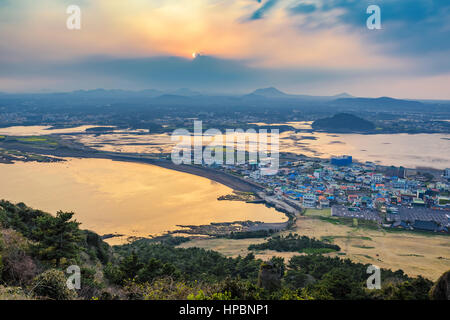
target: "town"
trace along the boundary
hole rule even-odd
[[[220,165],[221,170],[237,175],[262,187],[264,191],[261,195],[266,198],[275,199],[286,204],[290,207],[304,209],[308,208],[321,209],[331,208],[331,215],[337,217],[350,218],[375,222],[381,228],[395,228],[409,230],[416,230],[448,233],[450,229],[450,169],[446,169],[437,177],[424,170],[380,166],[372,162],[358,163],[353,161],[352,156],[342,156],[329,159],[320,159],[303,157],[296,161],[281,161],[279,170],[268,170],[263,164],[249,163],[242,165]]]

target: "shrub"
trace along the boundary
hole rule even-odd
[[[108,263],[104,268],[103,272],[105,277],[113,283],[118,285],[122,284],[122,282],[125,277],[124,273],[122,271],[119,266],[113,265],[112,263]]]
[[[76,293],[68,288],[66,284],[66,278],[63,272],[59,270],[55,269],[49,269],[36,277],[33,281],[32,286],[32,291],[36,297],[47,299],[62,300],[68,300],[72,299],[76,297]]]
[[[91,299],[92,297],[101,295],[101,291],[104,287],[104,284],[99,281],[96,277],[97,273],[95,269],[87,267],[81,267],[81,287],[78,292],[78,296],[87,299]]]
[[[340,251],[340,247],[336,245],[327,243],[316,239],[304,236],[300,236],[292,233],[286,236],[276,236],[268,240],[267,242],[259,244],[253,244],[248,247],[249,250],[268,250],[266,249],[275,250],[281,252],[304,252],[308,254],[315,253],[326,253],[334,251]]]
[[[18,287],[5,287],[0,285],[0,300],[30,300],[30,297],[24,292],[22,288]]]
[[[0,271],[3,280],[9,283],[18,284],[25,284],[30,282],[37,273],[37,268],[29,253],[30,250],[28,241],[19,233],[10,229],[0,230],[0,235],[2,240],[2,244],[0,247],[1,256]]]
[[[261,264],[260,270],[258,278],[258,286],[266,290],[271,291],[277,290],[281,288],[281,282],[282,274],[279,269],[277,265],[271,261],[265,262]]]

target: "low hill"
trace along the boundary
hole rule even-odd
[[[270,88],[263,88],[255,90],[252,94],[269,98],[285,98],[291,96],[273,87],[268,87]]]
[[[375,129],[375,125],[371,122],[351,114],[345,113],[339,113],[332,117],[320,119],[313,122],[312,127],[314,130],[318,130],[330,132],[343,132],[341,133],[350,132],[370,132]]]
[[[346,93],[341,93],[336,95],[330,96],[319,96],[300,94],[289,94],[282,91],[274,87],[269,87],[267,88],[261,88],[256,90],[251,93],[244,96],[246,98],[251,98],[255,99],[259,98],[274,99],[280,99],[292,101],[317,101],[315,102],[336,101],[346,98],[352,98],[354,97]]]
[[[420,102],[411,100],[396,99],[388,97],[370,98],[357,98],[341,97],[332,102],[336,105],[351,107],[370,108],[382,110],[396,108],[394,109],[407,110],[416,110],[422,108],[424,108],[424,104]]]

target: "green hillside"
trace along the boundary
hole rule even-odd
[[[333,258],[318,254],[307,254],[294,256],[286,264],[282,258],[273,257],[270,261],[258,260],[252,253],[244,257],[228,258],[217,252],[198,248],[175,248],[180,240],[169,236],[156,239],[142,239],[126,245],[111,247],[93,232],[80,229],[80,225],[74,218],[73,213],[58,212],[56,216],[22,205],[0,200],[0,299],[238,299],[427,299],[433,282],[422,277],[412,278],[400,271],[381,270],[382,290],[367,290],[366,285],[368,265],[354,263],[347,259]],[[313,243],[315,248],[323,247],[320,241],[296,237],[276,238],[270,242],[282,250],[291,245],[306,247]],[[66,267],[77,264],[81,269],[81,290],[69,290],[66,285]]]

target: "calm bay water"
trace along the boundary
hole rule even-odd
[[[129,236],[145,236],[159,234],[171,230],[179,229],[176,225],[193,225],[208,224],[212,222],[227,222],[247,220],[269,222],[282,222],[287,220],[284,214],[260,204],[250,204],[234,201],[218,201],[217,197],[233,192],[230,188],[201,177],[149,165],[97,159],[71,159],[67,162],[55,163],[26,163],[20,162],[10,165],[0,164],[0,197],[14,202],[23,202],[32,207],[55,213],[59,210],[74,211],[76,219],[82,223],[82,228],[93,230],[100,234],[117,233]],[[110,239],[109,243],[115,243],[120,239]]]
[[[329,158],[330,156],[347,154],[360,161],[371,161],[379,164],[388,166],[392,165],[412,168],[421,167],[429,167],[439,169],[450,168],[450,136],[443,134],[382,134],[372,135],[350,134],[308,133],[292,133],[286,132],[281,135],[280,150],[304,154],[308,156],[313,156],[321,158]]]

